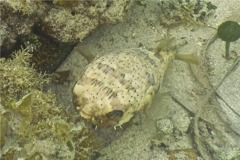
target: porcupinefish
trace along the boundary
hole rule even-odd
[[[136,112],[148,109],[151,105],[153,99],[162,83],[164,75],[170,61],[174,59],[184,60],[185,58],[169,52],[163,51],[155,53],[142,48],[133,48],[129,49],[121,50],[110,53],[98,58],[88,65],[75,85],[73,91],[73,103],[80,112],[81,117],[91,121],[97,125],[112,126],[117,127],[129,121],[133,117]]]

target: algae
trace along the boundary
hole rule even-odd
[[[1,88],[0,93],[0,119],[1,117],[0,144],[1,148],[0,157],[7,159],[19,159],[17,158],[31,159],[87,159],[93,155],[93,136],[89,136],[89,132],[82,121],[74,123],[79,116],[73,112],[67,111],[67,106],[65,106],[57,99],[57,95],[51,92],[49,89],[50,78],[44,74],[38,73],[30,65],[30,61],[31,55],[26,48],[13,53],[12,59],[0,59],[0,84]]]

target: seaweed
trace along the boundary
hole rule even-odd
[[[69,106],[64,106],[57,100],[57,95],[49,91],[49,82],[50,80],[47,75],[36,72],[30,64],[30,60],[31,56],[25,48],[14,53],[11,59],[0,59],[0,88],[1,86],[0,95],[0,144],[0,157],[7,159],[15,159],[19,158],[30,159],[80,159],[89,159],[90,156],[94,155],[93,146],[96,143],[93,137],[82,121],[77,121],[79,116],[77,112],[65,110]]]
[[[206,54],[208,49],[212,43],[214,43],[217,38],[219,38],[225,42],[225,55],[224,57],[228,60],[234,57],[231,57],[229,52],[230,48],[230,43],[233,42],[237,41],[240,37],[240,25],[235,21],[228,20],[223,22],[218,26],[218,28],[217,29],[213,27],[209,27],[215,29],[217,31],[208,41],[206,46],[204,50],[205,54]]]
[[[226,52],[225,56],[226,56],[227,59],[229,59],[229,54],[230,42],[232,42],[237,41],[240,37],[240,26],[237,22],[233,21],[226,21],[224,22],[218,27],[217,32],[218,37],[222,39],[222,40],[226,42],[225,48]]]

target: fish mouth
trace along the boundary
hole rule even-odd
[[[82,117],[87,120],[92,122],[93,124],[104,127],[111,127],[116,125],[117,123],[118,125],[118,121],[114,120],[116,119],[111,119],[107,116],[106,115],[102,116],[94,116],[90,114],[83,111],[80,112],[81,117]]]
[[[92,120],[93,123],[100,126],[105,127],[112,127],[116,125],[117,123],[118,125],[118,122],[109,118],[106,116],[100,116],[98,117],[94,117]]]

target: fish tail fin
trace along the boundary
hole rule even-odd
[[[196,64],[194,65],[199,65],[200,61],[199,63],[199,59],[198,56],[197,56],[193,54],[175,54],[174,57],[175,60],[178,60],[183,61],[187,63]]]

